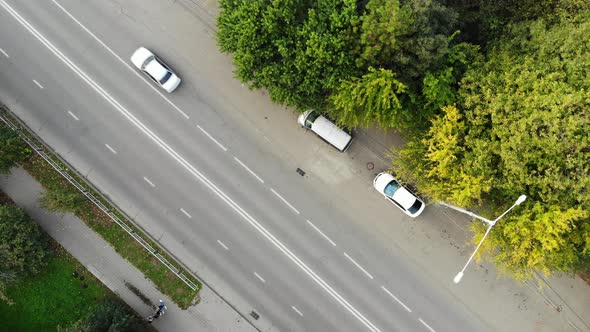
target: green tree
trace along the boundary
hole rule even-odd
[[[75,213],[79,211],[86,199],[80,192],[74,189],[59,187],[47,188],[39,199],[41,206],[50,211],[61,213],[66,213],[70,212]]]
[[[405,92],[406,86],[397,80],[391,71],[383,69],[376,70],[369,67],[369,73],[360,78],[354,78],[349,81],[343,81],[334,95],[330,98],[331,106],[329,110],[330,115],[340,124],[347,127],[368,126],[374,122],[385,128],[394,127],[401,128],[409,121],[410,115],[404,112],[400,99],[401,95]]]
[[[459,43],[451,46],[440,68],[432,72],[427,72],[423,80],[422,93],[422,107],[425,118],[429,118],[433,115],[438,113],[442,107],[458,103],[458,94],[459,82],[471,63],[480,61],[479,47],[466,43]]]
[[[0,205],[0,276],[21,276],[37,273],[46,266],[47,248],[47,242],[45,236],[41,232],[37,224],[28,217],[23,210],[17,207],[9,205]]]
[[[436,1],[430,0],[407,0],[402,2],[387,0],[369,0],[361,18],[360,33],[360,55],[356,63],[366,67],[370,66],[390,69],[397,74],[405,84],[418,86],[427,71],[436,69],[448,52],[450,37],[454,32],[457,15],[453,10]]]
[[[18,163],[29,157],[32,151],[28,147],[26,143],[22,140],[14,130],[6,126],[2,125],[0,128],[0,174],[7,174],[10,172],[10,168],[14,167]]]
[[[270,0],[248,1],[220,0],[221,11],[217,23],[218,28],[217,35],[218,43],[222,51],[233,55],[236,76],[251,88],[266,88],[273,101],[302,109],[311,108],[324,108],[325,98],[340,81],[356,75],[359,71],[354,64],[351,32],[353,23],[358,20],[356,0],[330,0],[308,1],[292,0],[279,2]]]
[[[403,175],[416,171],[411,177],[419,182],[420,190],[438,200],[450,201],[458,205],[476,208],[485,207],[485,212],[496,217],[522,193],[530,197],[526,202],[498,223],[482,253],[492,253],[496,262],[519,277],[526,277],[534,268],[545,272],[572,271],[590,266],[590,192],[590,133],[590,81],[586,78],[590,69],[590,11],[574,17],[561,16],[559,24],[548,25],[542,20],[514,24],[508,35],[492,44],[486,59],[475,64],[465,73],[459,92],[460,108],[445,108],[444,114],[436,118],[425,137],[417,139],[402,151],[395,152],[401,158],[393,164],[394,169]]]
[[[100,303],[93,307],[89,313],[83,318],[69,327],[60,329],[60,331],[65,332],[133,332],[148,331],[145,327],[144,328],[134,314],[129,313],[125,307],[121,303],[113,301],[106,301]]]

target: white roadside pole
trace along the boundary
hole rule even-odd
[[[477,215],[469,211],[451,205],[443,202],[438,203],[463,213],[467,214],[488,224],[489,225],[483,237],[463,267],[461,271],[457,273],[453,280],[455,284],[458,284],[461,280],[467,267],[475,255],[478,250],[481,246],[488,235],[492,228],[496,223],[516,206],[521,204],[527,199],[526,195],[520,195],[514,204],[497,218],[494,220],[490,220]]]

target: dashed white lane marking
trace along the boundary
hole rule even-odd
[[[155,184],[151,182],[148,178],[144,177],[143,178],[150,186],[155,187]]]
[[[264,183],[263,179],[262,179],[254,172],[239,159],[238,158],[234,156],[234,159],[244,168],[259,181],[262,183]]]
[[[227,151],[227,148],[224,146],[211,135],[199,125],[196,126],[209,138],[221,148],[222,150]]]
[[[184,214],[189,218],[192,218],[192,216],[186,211],[182,208],[180,208],[180,211]]]
[[[11,58],[10,57],[4,50],[0,48],[0,52],[7,58]]]
[[[374,279],[374,277],[369,273],[359,264],[353,259],[345,252],[344,251],[344,255],[355,265],[371,279]]]
[[[67,111],[69,115],[75,119],[77,121],[79,121],[79,119],[75,114],[68,110],[69,111]]]
[[[290,307],[297,313],[301,316],[303,317],[303,315],[301,311],[299,309],[294,306]]]
[[[328,241],[334,246],[336,246],[336,244],[326,235],[317,227],[312,223],[308,220],[305,221],[312,227]]]
[[[224,243],[219,240],[217,240],[217,243],[226,250],[230,250],[229,249]]]
[[[105,144],[105,145],[107,148],[108,149],[114,154],[117,154],[117,151],[108,144]]]
[[[254,272],[254,275],[263,283],[265,283],[265,279],[260,276],[257,272]]]
[[[139,78],[145,82],[150,88],[163,98],[163,99],[183,116],[187,119],[191,118],[187,114],[173,103],[157,88],[134,68],[130,66],[127,62],[120,57],[101,40],[61,5],[57,1],[53,0],[53,3],[77,24],[110,53],[131,71]]]
[[[428,325],[425,321],[420,318],[419,317],[419,321],[432,332],[436,332],[433,328]]]
[[[407,306],[393,294],[386,288],[383,286],[380,287],[390,296],[402,306],[409,312],[411,313],[413,311]]]
[[[280,199],[296,213],[299,214],[301,213],[291,204],[277,192],[272,188],[270,190]]]
[[[39,82],[34,79],[33,78],[33,82],[41,89],[45,89],[44,88]]]
[[[224,192],[206,177],[183,157],[146,126],[95,82],[72,61],[68,58],[8,4],[4,0],[0,0],[0,5],[60,60],[90,86],[135,126],[200,181],[242,217],[248,223],[262,235],[322,288],[328,294],[372,332],[380,332],[380,329],[376,326],[334,289],[294,253]],[[54,0],[52,2],[91,35],[123,63],[131,69],[127,64],[94,35],[59,4]]]

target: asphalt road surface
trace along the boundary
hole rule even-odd
[[[384,249],[353,222],[345,206],[335,206],[298,175],[289,164],[265,150],[269,142],[244,128],[249,123],[241,123],[224,111],[240,105],[224,105],[224,92],[208,87],[207,78],[180,69],[189,66],[185,57],[177,55],[173,41],[165,39],[159,29],[134,22],[109,1],[0,1],[0,98],[56,151],[223,296],[246,315],[253,309],[262,316],[254,323],[263,330],[302,331],[485,331],[491,328],[454,299],[425,278],[421,269],[409,263],[405,257]],[[139,45],[151,48],[181,75],[183,82],[176,92],[167,95],[134,69],[128,58]],[[407,218],[391,206],[391,222]]]

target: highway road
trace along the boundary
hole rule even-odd
[[[231,110],[240,106],[229,103],[224,91],[210,88],[207,77],[191,70],[190,59],[199,55],[178,54],[173,40],[167,40],[161,29],[136,22],[119,10],[115,3],[100,1],[0,1],[0,98],[57,152],[108,196],[138,223],[245,315],[254,309],[260,316],[259,320],[249,319],[262,330],[302,331],[488,331],[491,327],[454,297],[443,291],[424,276],[424,271],[405,257],[386,249],[358,226],[346,206],[337,206],[295,171],[293,164],[268,152],[269,138],[255,134]],[[179,90],[169,95],[160,90],[132,67],[129,57],[138,46],[150,47],[184,78]],[[409,222],[402,212],[391,206],[391,222]]]

